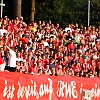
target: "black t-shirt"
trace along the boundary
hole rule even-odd
[[[67,40],[71,40],[74,39],[70,36],[66,36],[65,39]]]

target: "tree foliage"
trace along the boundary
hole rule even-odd
[[[73,23],[73,24],[77,23],[85,25],[87,25],[88,13],[88,0],[36,0],[35,5],[35,21],[39,21],[40,20],[47,22],[50,20],[54,23],[61,23],[62,26],[66,26],[69,23]],[[100,0],[91,0],[90,20],[90,24],[93,25],[99,25],[100,23]],[[23,16],[25,21],[28,22],[29,22],[30,15],[31,9],[31,0],[22,0],[22,16]],[[11,18],[13,18],[13,5],[12,1],[14,0],[9,0],[9,3],[8,0],[4,0],[4,2],[6,5],[4,8],[4,15],[3,13],[4,17],[6,15]]]

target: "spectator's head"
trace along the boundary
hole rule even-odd
[[[93,78],[94,76],[93,70],[89,70],[88,75],[91,79],[92,76]]]
[[[19,72],[19,73],[23,73],[23,71],[22,67],[20,67]]]
[[[10,54],[9,52],[6,52],[6,57],[9,58]]]
[[[19,44],[20,47],[22,45],[22,41],[19,41],[18,45]]]
[[[76,71],[75,76],[79,77],[81,75],[79,74],[81,73],[77,72]]]
[[[28,56],[25,52],[23,56],[25,60],[26,58],[27,60]]]
[[[35,67],[33,68],[37,68],[37,63],[35,62],[33,66]]]
[[[23,17],[20,17],[20,21],[23,21]]]
[[[17,52],[17,55],[16,55],[19,59],[20,57],[20,52]]]

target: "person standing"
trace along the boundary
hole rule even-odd
[[[10,48],[6,45],[6,46],[9,51],[9,55],[7,65],[8,68],[6,69],[11,72],[15,72],[16,70],[16,53],[13,49],[12,47],[12,49]]]

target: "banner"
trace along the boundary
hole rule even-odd
[[[69,76],[56,76],[38,75],[34,75],[24,74],[9,72],[0,72],[0,100],[82,100],[83,92],[81,91],[91,91],[92,100],[100,100],[100,79],[95,77],[96,78],[84,78]]]

